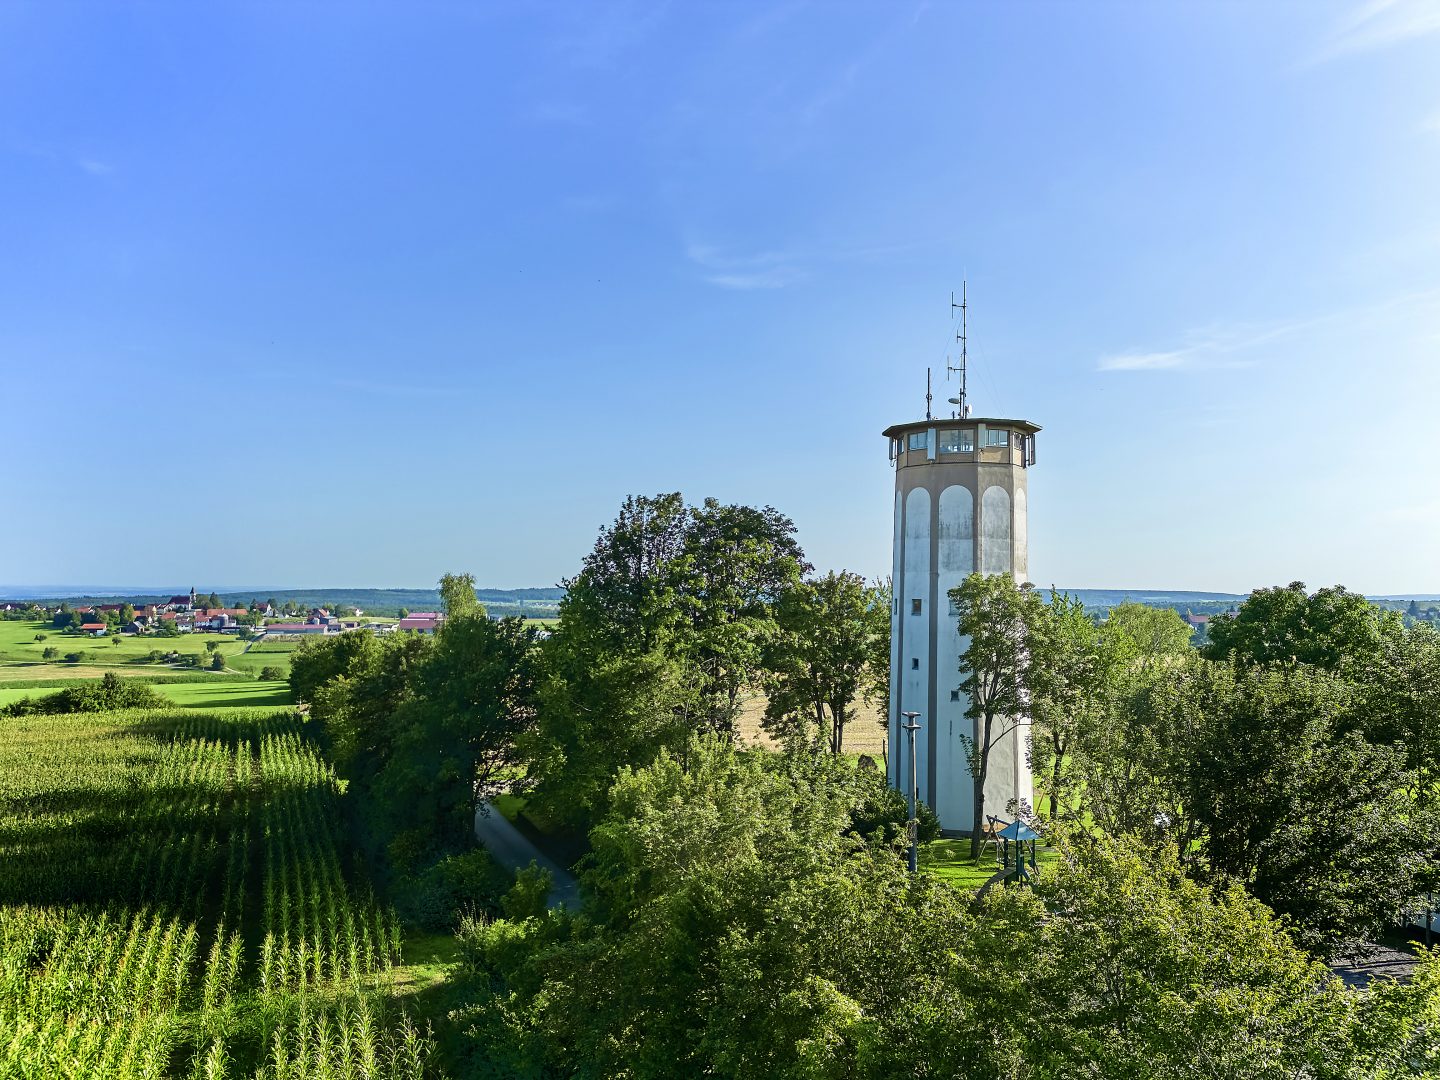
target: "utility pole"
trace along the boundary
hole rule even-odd
[[[917,807],[918,775],[915,736],[921,725],[917,722],[918,712],[908,711],[902,713],[907,722],[900,727],[908,734],[909,752],[911,768],[911,781],[909,787],[909,820],[907,824],[907,834],[909,846],[908,864],[910,873],[914,874],[918,872],[918,824]]]

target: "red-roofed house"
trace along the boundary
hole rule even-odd
[[[401,619],[397,625],[397,631],[411,631],[424,634],[434,634],[445,617],[443,613],[433,612],[415,612]]]
[[[102,636],[108,631],[108,626],[104,623],[89,622],[81,625],[80,630],[84,633],[90,634],[94,636]]]

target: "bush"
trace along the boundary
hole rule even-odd
[[[259,674],[259,679],[263,681],[284,681],[285,677],[283,670],[277,666],[270,665],[262,667]]]
[[[83,651],[76,651],[65,654],[64,659],[65,663],[78,664],[87,658],[88,654]]]
[[[407,923],[430,932],[450,931],[458,927],[466,916],[495,916],[501,913],[502,898],[511,890],[513,879],[484,849],[475,850],[447,857],[418,874],[402,879],[393,891],[396,909]]]
[[[46,641],[47,635],[43,633],[36,633],[34,636],[34,642],[41,642]]]
[[[54,647],[46,647],[42,652],[42,658],[46,660],[52,660],[58,658],[60,654],[58,648]]]
[[[547,906],[547,901],[552,885],[552,875],[533,861],[516,875],[514,886],[501,899],[501,906],[506,918],[516,921],[543,915]]]
[[[97,682],[88,682],[39,698],[25,698],[0,710],[0,715],[16,716],[103,711],[125,708],[169,708],[169,701],[145,683],[124,679],[113,672],[108,672]]]
[[[902,792],[889,786],[881,772],[870,770],[857,770],[853,788],[851,819],[851,828],[861,836],[869,837],[878,835],[888,840],[897,840],[904,837],[909,816],[908,801]],[[918,839],[923,843],[939,838],[940,830],[937,814],[921,800],[917,803]]]
[[[209,666],[211,670],[218,671],[224,670],[225,666],[225,658],[223,654],[217,651],[212,656]]]

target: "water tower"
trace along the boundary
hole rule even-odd
[[[1035,460],[1036,425],[1026,420],[972,416],[965,399],[964,308],[962,301],[961,389],[948,417],[931,417],[928,390],[926,419],[893,425],[884,431],[895,472],[893,594],[891,633],[891,697],[888,724],[890,782],[903,790],[911,773],[908,744],[901,729],[901,713],[918,712],[923,728],[915,737],[919,795],[936,813],[946,833],[967,833],[973,828],[973,783],[963,736],[976,737],[976,723],[964,716],[969,703],[959,687],[958,659],[969,642],[960,636],[948,593],[972,572],[1012,575],[1018,583],[1028,580],[1027,475]],[[987,813],[1003,816],[1011,799],[1034,800],[1026,749],[1028,727],[1016,726],[991,752],[986,795]]]

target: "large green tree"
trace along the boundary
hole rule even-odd
[[[537,632],[519,619],[490,620],[476,603],[446,621],[435,637],[398,634],[378,637],[365,630],[307,640],[292,656],[291,686],[298,698],[309,702],[311,719],[320,726],[340,774],[349,782],[348,795],[365,849],[387,869],[401,876],[415,873],[441,857],[467,849],[473,842],[471,819],[478,804],[514,772],[518,744],[534,723]]]
[[[977,859],[986,809],[986,787],[994,748],[1028,722],[1034,672],[1047,670],[1053,663],[1053,646],[1044,603],[1033,588],[1018,586],[1009,574],[987,576],[975,572],[949,593],[965,646],[959,659],[960,689],[968,701],[966,715],[974,724],[973,733],[965,737],[971,775],[974,779],[971,857]]]
[[[773,509],[727,506],[713,500],[688,508],[678,493],[627,498],[614,522],[602,529],[579,574],[566,582],[558,623],[546,644],[538,727],[526,744],[537,801],[549,816],[580,826],[595,821],[617,768],[649,761],[664,748],[679,750],[691,731],[713,731],[732,738],[744,691],[758,684],[765,648],[775,637],[774,605],[805,569],[791,522]]]
[[[1032,666],[1030,682],[1031,762],[1035,771],[1043,776],[1048,799],[1050,821],[1059,820],[1062,805],[1073,802],[1075,777],[1067,766],[1077,740],[1083,740],[1096,725],[1098,716],[1109,704],[1114,659],[1106,637],[1085,611],[1081,600],[1052,592],[1049,604],[1036,613],[1045,625],[1043,637],[1048,644],[1041,662]]]
[[[1323,588],[1310,595],[1302,581],[1287,586],[1255,590],[1233,615],[1221,615],[1211,619],[1205,653],[1209,658],[1247,664],[1300,663],[1338,672],[1347,662],[1362,662],[1378,654],[1384,640],[1401,629],[1399,613],[1378,609],[1361,595],[1349,592],[1342,586]]]
[[[867,585],[861,576],[842,571],[803,581],[785,590],[774,608],[776,629],[765,655],[766,728],[789,744],[824,745],[831,753],[842,753],[846,729],[865,704],[883,704],[884,688],[875,659],[877,652],[889,653],[890,598],[879,588]]]

